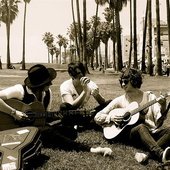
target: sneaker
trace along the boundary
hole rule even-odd
[[[138,151],[135,155],[135,160],[136,158],[137,162],[141,163],[141,164],[146,162],[147,161],[149,157],[148,154],[143,153],[139,152]]]
[[[111,155],[112,154],[112,150],[110,148],[106,147],[102,148],[104,147],[98,147],[96,148],[91,148],[90,152],[91,151],[93,153],[99,153],[103,154],[103,156]]]
[[[167,147],[164,151],[162,157],[162,162],[165,163],[170,162],[170,147]]]

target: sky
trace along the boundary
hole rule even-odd
[[[43,43],[42,38],[45,32],[51,32],[55,37],[59,34],[64,35],[62,36],[67,36],[67,30],[72,22],[71,1],[69,0],[31,0],[27,7],[26,30],[26,62],[44,63],[47,62],[47,49],[45,44]],[[11,62],[20,62],[22,59],[22,45],[23,27],[24,3],[19,3],[19,12],[17,17],[11,26],[11,41],[10,45],[11,51],[10,50],[11,58]],[[0,28],[0,54],[2,62],[6,62],[6,28],[4,23],[1,23]],[[129,3],[123,10],[120,15],[120,20],[123,30],[123,35],[129,35]],[[146,4],[146,0],[137,0],[137,22],[138,28],[141,20],[145,13]],[[86,4],[87,6],[87,19],[89,19],[95,15],[96,5],[94,0],[87,0]],[[166,15],[165,0],[160,0],[161,5],[160,6],[160,14],[162,20],[166,20]],[[99,16],[104,19],[102,14],[105,7],[99,7]],[[80,6],[80,11],[82,11],[82,4],[83,0],[79,0]],[[153,12],[155,9],[155,4],[153,4]],[[82,12],[81,15],[82,18]]]

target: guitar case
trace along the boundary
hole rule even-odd
[[[37,127],[33,127],[29,126],[30,127],[14,128],[16,129],[5,130],[0,132],[0,169],[3,170],[23,170],[27,169],[31,170],[28,168],[33,161],[34,160],[40,155],[41,151],[42,143],[40,139],[40,133]]]

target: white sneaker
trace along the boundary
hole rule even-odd
[[[90,152],[91,151],[93,153],[102,153],[104,157],[105,156],[110,155],[112,154],[112,150],[110,148],[106,147],[102,148],[103,147],[98,147],[96,148],[91,148]]]
[[[162,157],[162,162],[165,163],[170,162],[170,147],[167,147],[164,151]]]
[[[143,163],[148,159],[148,155],[144,153],[137,152],[135,155],[135,159],[138,161],[136,162]]]

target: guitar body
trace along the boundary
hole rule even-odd
[[[105,126],[103,128],[104,137],[107,139],[112,139],[119,135],[128,125],[132,125],[136,123],[139,119],[139,112],[135,114],[132,116],[130,116],[130,119],[126,122],[122,125],[124,126],[119,126],[115,125],[113,121],[112,122],[112,118],[113,116],[111,115],[116,115],[121,116],[125,115],[125,113],[129,112],[129,113],[135,109],[138,108],[138,104],[137,102],[133,102],[129,104],[128,107],[124,108],[118,108],[111,111],[110,110],[109,116],[111,116],[111,120],[110,124],[108,124]]]
[[[20,101],[16,99],[9,99],[4,101],[10,106],[16,109],[17,110],[21,111],[27,114],[29,118],[29,113],[34,112],[45,112],[45,110],[43,106],[40,102],[34,102],[30,104],[26,104],[21,101]],[[21,124],[16,121],[15,121],[13,117],[3,112],[0,112],[0,131],[10,129],[17,128],[23,125]],[[35,119],[31,119],[31,121],[25,123],[27,123],[26,125],[36,126],[36,127],[40,128],[44,126],[45,124],[45,117],[38,117]],[[24,125],[24,121],[23,123]]]

